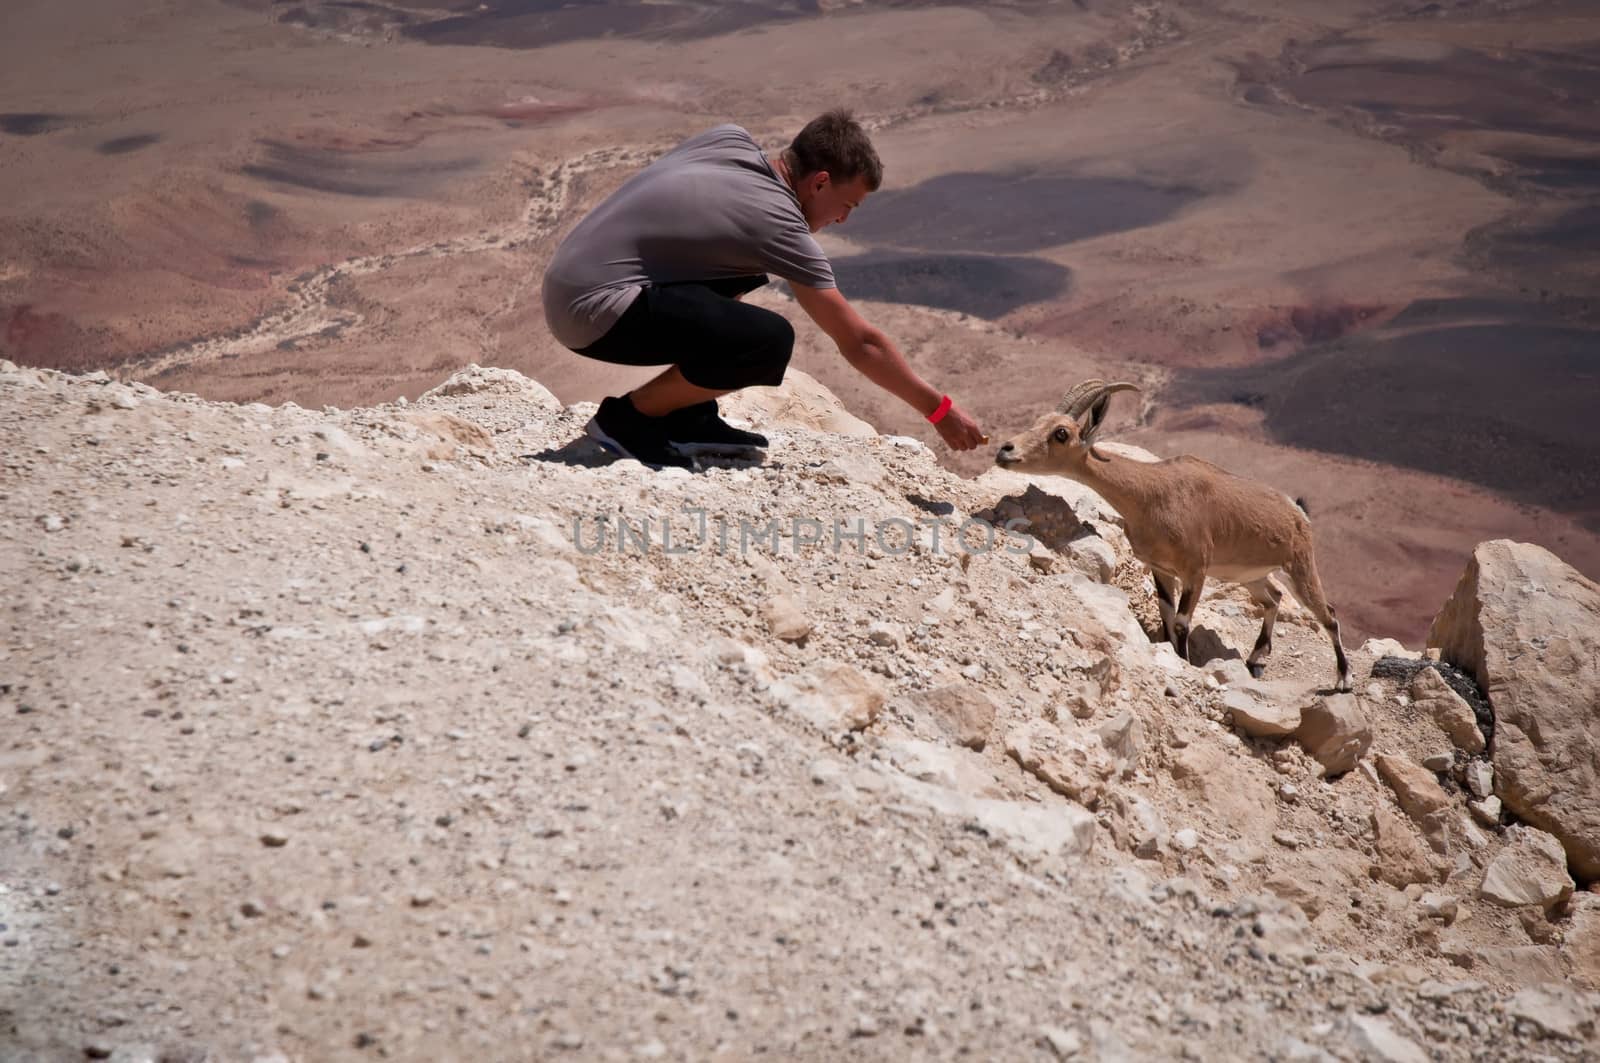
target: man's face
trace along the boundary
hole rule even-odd
[[[819,171],[810,175],[802,181],[799,196],[810,230],[814,233],[820,231],[828,225],[845,221],[853,210],[860,205],[870,192],[865,176],[859,176],[848,182],[834,182],[826,171]]]

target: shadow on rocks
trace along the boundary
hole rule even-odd
[[[572,466],[592,468],[602,467],[618,459],[603,450],[600,446],[585,436],[580,436],[559,447],[547,448],[543,451],[523,453],[517,456],[522,459],[558,463]]]
[[[925,513],[935,516],[951,516],[955,511],[955,506],[949,501],[932,500],[914,492],[905,494],[906,501]]]
[[[586,436],[581,435],[561,446],[517,455],[524,460],[558,463],[574,467],[595,468],[604,467],[618,461],[629,460],[610,453]],[[692,471],[699,472],[709,468],[746,468],[766,465],[765,454],[753,451],[750,457],[728,457],[696,456]]]
[[[1190,628],[1188,649],[1190,662],[1199,666],[1216,659],[1226,660],[1242,659],[1242,655],[1237,648],[1225,643],[1219,633],[1201,625],[1195,625]],[[1157,636],[1151,641],[1165,641],[1165,634],[1158,629]]]

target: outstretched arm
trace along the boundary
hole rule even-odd
[[[916,373],[887,336],[864,320],[836,288],[822,289],[790,284],[800,306],[835,343],[846,360],[874,383],[905,401],[925,417],[934,412],[941,402],[943,396]],[[946,443],[954,450],[968,450],[979,446],[985,439],[976,422],[959,407],[954,405],[935,426]]]

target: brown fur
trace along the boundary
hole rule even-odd
[[[1189,625],[1208,576],[1242,582],[1266,610],[1262,630],[1248,661],[1252,674],[1262,674],[1281,592],[1268,577],[1280,569],[1288,579],[1296,596],[1330,632],[1339,670],[1338,689],[1349,690],[1349,667],[1338,635],[1338,620],[1324,595],[1316,569],[1310,520],[1290,498],[1267,486],[1234,475],[1197,457],[1181,456],[1151,463],[1097,450],[1094,444],[1108,404],[1104,397],[1083,413],[1084,424],[1060,411],[1041,417],[1033,426],[1001,446],[996,463],[1013,470],[1064,476],[1090,487],[1123,516],[1133,554],[1152,569],[1167,635],[1181,655],[1186,656]]]

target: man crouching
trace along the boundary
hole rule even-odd
[[[581,355],[617,365],[670,367],[627,395],[606,398],[585,431],[606,449],[649,465],[689,467],[696,454],[737,454],[767,446],[766,437],[730,426],[718,416],[717,397],[748,386],[780,384],[793,351],[794,329],[783,315],[741,301],[743,295],[766,284],[770,273],[788,281],[801,308],[831,337],[851,366],[925,415],[952,449],[971,450],[986,439],[974,420],[916,374],[889,338],[862,319],[838,291],[830,262],[812,234],[844,220],[882,183],[882,166],[866,133],[847,111],[833,110],[809,122],[786,150],[769,157],[739,125],[722,125],[684,142],[638,173],[578,223],[559,246],[543,279],[543,303],[548,325],[558,341]]]

